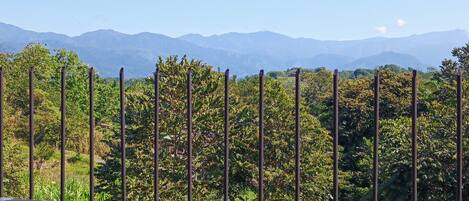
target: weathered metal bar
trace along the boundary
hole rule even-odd
[[[30,134],[29,139],[29,199],[33,199],[34,197],[34,160],[33,156],[34,150],[34,91],[33,93],[34,88],[34,84],[33,80],[34,76],[34,70],[32,66],[29,71],[29,130]]]
[[[154,90],[155,95],[154,104],[154,138],[153,136],[154,143],[153,141],[154,147],[154,156],[153,160],[154,164],[154,196],[154,201],[158,201],[159,199],[159,167],[159,112],[160,108],[159,103],[160,105],[159,83],[160,73],[159,68],[156,68],[156,70],[154,76]]]
[[[90,182],[89,186],[90,190],[90,201],[94,201],[94,134],[95,130],[94,109],[94,69],[90,67],[89,72],[89,130],[89,144],[90,168],[90,179],[89,177]]]
[[[187,150],[188,148],[187,157],[187,168],[188,190],[188,201],[192,201],[192,147],[192,71],[190,68],[187,73],[187,132],[188,136],[187,141]]]
[[[301,73],[300,69],[297,69],[295,76],[295,200],[298,201],[300,200],[300,184],[301,180],[300,171],[300,150],[301,146],[300,129],[300,73]]]
[[[259,76],[259,129],[259,162],[258,167],[259,171],[258,192],[258,199],[259,201],[263,201],[264,199],[264,169],[263,171],[264,165],[264,72],[265,71],[261,70]]]
[[[225,70],[224,85],[224,201],[228,201],[229,199],[229,70]]]
[[[3,164],[4,160],[3,143],[3,103],[4,85],[3,81],[4,77],[3,68],[0,68],[0,197],[3,197],[4,195],[3,176],[4,178]]]
[[[339,128],[338,121],[339,112],[338,91],[338,71],[337,68],[334,72],[333,77],[333,96],[334,106],[333,133],[333,199],[334,201],[338,201],[339,199],[338,194],[339,190],[338,183],[338,140],[339,136],[338,133]]]
[[[463,129],[462,125],[463,123],[463,115],[462,110],[463,112],[462,93],[462,69],[459,69],[457,77],[457,137],[456,141],[457,145],[457,198],[458,201],[462,201],[463,199],[463,145],[462,137]]]
[[[379,161],[378,157],[379,157],[378,153],[379,141],[379,109],[380,81],[379,70],[377,70],[375,74],[374,81],[374,124],[375,122],[374,129],[374,134],[373,155],[373,199],[374,201],[378,201],[379,187],[378,188],[379,182],[378,183],[379,174]]]
[[[411,188],[412,196],[412,201],[417,201],[417,78],[417,74],[416,70],[413,70],[412,75],[412,190]]]
[[[119,75],[120,79],[119,81],[120,91],[120,138],[121,160],[121,196],[122,201],[123,201],[127,200],[126,183],[126,167],[125,163],[126,159],[125,136],[125,125],[126,127],[125,118],[125,89],[124,72],[124,68],[121,68],[120,71]]]
[[[65,141],[66,127],[65,123],[66,119],[66,109],[65,82],[65,77],[66,75],[65,68],[62,68],[61,71],[61,127],[60,131],[61,145],[61,162],[60,172],[61,176],[60,181],[60,201],[64,201],[65,187]]]

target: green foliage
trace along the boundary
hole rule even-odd
[[[36,199],[59,200],[59,169],[60,69],[65,67],[67,74],[67,167],[66,200],[88,200],[88,93],[88,66],[82,63],[75,53],[62,50],[51,51],[41,45],[31,44],[17,54],[0,54],[0,65],[5,71],[4,130],[5,150],[5,190],[8,197],[26,197],[28,186],[27,160],[28,122],[28,70],[34,66],[35,122],[35,150]],[[193,76],[193,175],[195,200],[218,200],[222,197],[223,167],[223,74],[214,71],[210,65],[183,57],[159,58],[157,65],[161,71],[160,145],[160,199],[165,200],[184,200],[187,194],[186,173],[187,148],[186,113],[187,102],[186,87],[186,72],[191,68]],[[444,60],[439,70],[418,73],[418,172],[419,200],[455,200],[455,143],[456,72],[460,67],[464,76],[469,75],[469,44],[451,51],[457,60]],[[340,146],[340,198],[346,200],[367,200],[371,198],[371,184],[373,129],[373,69],[359,69],[340,72],[339,94]],[[381,85],[380,114],[381,118],[380,167],[380,200],[410,200],[410,138],[411,70],[392,65],[380,66]],[[301,136],[302,197],[306,200],[327,200],[331,198],[332,173],[331,121],[332,113],[332,72],[324,68],[302,69]],[[292,76],[296,68],[267,73],[265,84],[265,196],[268,200],[293,200],[294,190],[294,80]],[[232,200],[256,200],[258,181],[258,76],[230,79],[230,195]],[[128,199],[133,200],[151,200],[153,196],[153,136],[154,100],[153,77],[126,81],[126,120]],[[118,83],[116,79],[103,79],[97,76],[95,90],[96,137],[98,200],[120,200],[120,160]],[[469,81],[463,81],[464,102],[469,102]],[[463,107],[464,118],[469,117],[469,109]],[[467,156],[464,160],[465,170],[469,167]],[[464,171],[465,178],[469,178],[469,171]],[[465,155],[469,155],[469,149],[465,149]],[[466,189],[463,196],[469,197]],[[465,144],[469,143],[465,134]]]
[[[18,54],[8,55],[1,63],[5,73],[5,118],[9,121],[5,129],[9,130],[14,136],[24,140],[28,139],[29,134],[28,127],[29,106],[28,93],[28,71],[32,66],[34,69],[34,80],[35,86],[34,90],[35,100],[35,144],[46,143],[57,148],[59,144],[59,135],[57,134],[60,128],[60,74],[61,68],[65,68],[67,73],[66,93],[67,103],[67,149],[82,152],[87,152],[88,142],[85,137],[87,133],[88,95],[87,96],[88,84],[88,66],[80,62],[76,53],[59,50],[52,53],[46,48],[40,45],[31,44]],[[98,126],[110,121],[113,114],[111,111],[116,107],[116,96],[113,90],[117,88],[98,77],[96,81],[96,108],[98,108],[96,112]],[[106,149],[98,144],[97,149],[97,153],[103,153]],[[105,131],[100,130],[97,134],[100,139]]]
[[[5,194],[11,197],[21,197],[22,195],[26,195],[26,188],[27,183],[23,182],[22,178],[24,174],[24,170],[28,167],[27,165],[27,161],[22,158],[23,153],[21,147],[20,142],[12,138],[8,138],[8,136],[4,136],[4,162],[3,166],[4,170],[4,178]]]
[[[294,183],[294,162],[292,157],[294,153],[294,98],[282,86],[277,80],[267,79],[265,83],[265,174],[266,198],[274,200],[291,200],[295,190],[291,184]],[[233,135],[231,151],[234,156],[232,159],[233,177],[236,181],[240,180],[240,188],[247,186],[255,191],[257,184],[257,146],[258,136],[257,132],[258,118],[258,81],[255,77],[240,81],[233,86],[239,94],[240,98],[233,115],[232,125]],[[331,151],[331,139],[326,130],[322,128],[318,120],[309,114],[306,107],[302,107],[301,131],[302,135],[302,176],[303,196],[316,200],[321,200],[329,198],[329,192],[325,190],[331,185],[331,158],[327,153]]]
[[[185,58],[180,60],[175,57],[171,57],[164,60],[160,59],[158,64],[161,74],[161,137],[160,141],[161,149],[161,175],[162,191],[161,198],[166,199],[182,199],[186,188],[185,181],[186,142],[187,136],[185,129],[186,125],[186,73],[189,68],[193,71],[193,88],[194,158],[194,190],[196,198],[214,196],[217,183],[221,181],[220,167],[221,155],[221,146],[206,146],[210,144],[216,144],[221,143],[221,138],[215,138],[222,130],[222,98],[218,86],[220,82],[221,75],[213,72],[210,67],[198,61],[190,61]],[[127,122],[128,126],[127,133],[127,156],[129,198],[133,200],[149,200],[152,196],[152,147],[153,87],[153,79],[149,78],[141,82],[135,82],[127,88]],[[105,158],[105,163],[98,170],[97,177],[102,181],[99,187],[100,191],[109,193],[115,197],[119,196],[119,185],[120,181],[119,170],[121,165],[119,160],[120,152],[118,145],[119,132],[117,131],[107,142],[112,151]]]
[[[54,154],[55,148],[50,145],[43,143],[42,143],[37,146],[36,145],[35,153],[36,151],[35,158],[33,159],[43,161],[45,160],[49,160],[52,156]]]
[[[37,187],[35,190],[36,195],[36,199],[41,200],[56,201],[60,201],[60,183],[55,182],[50,180],[46,178],[38,178],[38,181],[34,183]],[[65,200],[85,201],[90,199],[89,189],[88,184],[80,180],[74,179],[73,178],[68,180],[65,184],[66,188],[65,189]],[[95,201],[103,201],[109,198],[109,195],[101,194],[95,194]]]
[[[88,66],[80,62],[76,53],[60,50],[51,51],[41,45],[35,44],[30,44],[17,54],[0,55],[0,63],[5,75],[4,86],[4,119],[5,159],[4,165],[5,169],[5,187],[6,195],[13,197],[27,197],[27,157],[28,150],[26,145],[29,138],[28,121],[29,112],[28,85],[28,70],[34,66],[35,126],[35,150],[34,154],[35,164],[35,173],[38,178],[47,175],[49,171],[58,167],[56,152],[59,147],[60,113],[60,74],[61,68],[65,68],[67,73],[66,91],[67,105],[67,113],[66,150],[77,152],[88,152],[88,97],[87,93],[88,87]],[[101,156],[107,149],[100,141],[107,131],[101,126],[107,122],[111,122],[111,117],[114,106],[116,96],[113,92],[116,87],[97,76],[96,83],[96,90],[102,93],[96,94],[97,120],[98,125],[96,151]],[[88,174],[88,171],[78,171],[79,173]],[[58,183],[57,178],[53,181]]]
[[[211,67],[194,60],[190,61],[185,58],[178,60],[175,56],[164,60],[160,59],[158,66],[161,73],[161,126],[160,146],[161,198],[165,200],[180,200],[185,198],[186,158],[186,142],[187,138],[186,127],[186,73],[189,68],[193,71],[193,89],[194,161],[194,198],[198,200],[212,200],[221,198],[220,186],[222,182],[223,157],[222,152],[223,111],[221,74],[212,71]],[[266,197],[273,200],[292,200],[294,190],[291,184],[294,180],[294,162],[291,156],[294,154],[294,99],[283,86],[281,82],[267,78],[265,87],[266,93],[265,127],[266,141],[266,160],[265,169]],[[231,82],[231,143],[231,177],[232,195],[234,199],[243,199],[256,189],[257,183],[257,149],[258,89],[257,78],[253,77]],[[130,200],[150,200],[152,196],[152,155],[153,79],[149,78],[141,82],[133,82],[127,89],[127,144],[128,192]],[[330,138],[327,131],[321,127],[320,122],[307,112],[307,108],[302,106],[302,154],[305,158],[302,162],[303,178],[303,196],[321,200],[330,197],[328,190],[331,184]],[[110,194],[115,198],[120,197],[120,169],[118,139],[118,131],[108,142],[112,149],[109,155],[105,157],[105,163],[99,167],[98,178],[101,180],[99,190]]]
[[[331,90],[332,86],[332,72],[325,69],[319,69],[313,72],[304,72],[301,77],[301,81],[302,89],[301,87],[302,96],[305,100],[308,107],[309,105],[309,113],[314,115],[318,117],[322,122],[327,122],[331,117],[330,109],[327,104],[325,100],[332,97],[332,92]],[[322,125],[328,128],[330,124]]]
[[[456,199],[455,195],[452,189],[456,189],[456,180],[455,155],[456,146],[455,141],[455,128],[454,119],[449,116],[436,122],[432,116],[423,115],[418,120],[418,156],[419,200],[451,200]],[[411,175],[410,169],[411,165],[410,136],[410,129],[408,129],[411,123],[410,118],[400,118],[398,119],[384,121],[382,125],[382,146],[380,152],[383,161],[381,178],[383,183],[382,192],[382,200],[409,200],[410,196],[409,192],[411,184],[409,179]],[[468,177],[467,170],[464,176]],[[466,158],[465,163],[469,162]]]

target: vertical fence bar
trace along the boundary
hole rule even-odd
[[[463,119],[462,112],[463,108],[462,97],[462,69],[459,69],[457,77],[457,140],[456,138],[457,144],[457,195],[457,199],[458,201],[462,201],[463,199],[463,154],[462,127]]]
[[[188,148],[187,157],[187,167],[188,177],[187,175],[188,183],[188,201],[192,201],[192,71],[190,68],[187,73],[187,132],[188,136],[187,141],[187,150]]]
[[[159,68],[156,68],[156,70],[154,76],[154,90],[155,95],[154,104],[154,138],[153,136],[154,143],[153,141],[154,147],[154,156],[153,160],[154,170],[154,201],[158,201],[159,199],[159,146],[159,112],[160,108],[159,104],[160,100],[159,87],[159,83],[160,73]]]
[[[229,199],[229,69],[225,71],[224,86],[224,201],[228,201]]]
[[[60,181],[60,201],[64,201],[65,187],[65,136],[66,128],[65,124],[66,118],[66,107],[65,103],[66,99],[65,92],[65,77],[66,75],[65,68],[62,68],[61,71],[61,127],[60,131],[61,141],[61,163],[60,172],[61,176]]]
[[[90,182],[89,186],[90,190],[90,201],[94,201],[94,133],[95,129],[94,110],[94,69],[90,67],[89,72],[89,130],[89,142],[90,168],[90,179],[89,177]]]
[[[125,120],[125,93],[124,68],[121,68],[119,73],[120,77],[120,108],[120,138],[121,142],[120,146],[121,150],[121,191],[122,200],[124,201],[127,200],[126,183],[126,168],[125,164],[126,158],[125,137],[125,125],[126,127]]]
[[[412,195],[412,201],[417,201],[417,78],[417,74],[416,70],[413,70],[412,75],[412,191],[411,189]]]
[[[4,94],[3,87],[4,89],[3,82],[4,75],[3,72],[3,68],[0,68],[0,197],[3,197],[4,195],[3,176],[4,176],[3,165],[4,160],[3,145],[3,92]]]
[[[333,79],[333,96],[334,106],[333,133],[333,199],[334,201],[338,201],[339,200],[338,195],[338,137],[339,139],[338,132],[339,128],[338,121],[339,110],[338,98],[339,100],[338,93],[338,71],[337,68],[334,72]]]
[[[263,172],[264,164],[264,72],[265,71],[261,70],[259,76],[259,129],[259,161],[258,167],[259,171],[258,192],[258,199],[259,201],[263,201],[264,199],[264,170]]]
[[[374,201],[378,201],[379,187],[378,189],[379,168],[378,150],[379,142],[379,107],[380,83],[379,78],[380,80],[379,70],[377,70],[375,74],[374,81],[374,124],[375,122],[374,130],[374,134],[373,155],[373,199]]]
[[[300,171],[300,146],[301,142],[300,135],[300,73],[301,73],[300,69],[297,69],[295,77],[295,200],[298,201],[300,200],[300,184],[301,180]]]
[[[33,80],[34,76],[33,74],[35,70],[31,67],[29,71],[29,130],[30,134],[29,139],[29,199],[33,199],[34,197],[34,162],[33,158],[34,148],[34,91],[33,93],[34,88],[34,84]]]

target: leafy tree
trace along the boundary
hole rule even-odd
[[[28,79],[28,70],[34,66],[35,128],[34,144],[37,148],[34,155],[37,174],[41,175],[56,166],[53,155],[60,146],[59,130],[60,126],[60,74],[61,68],[65,68],[67,73],[66,93],[67,99],[67,120],[66,147],[67,151],[87,152],[88,148],[88,75],[88,67],[79,60],[77,54],[62,49],[51,51],[39,44],[30,44],[17,54],[0,54],[0,65],[3,69],[5,74],[4,85],[4,130],[6,143],[5,148],[6,160],[4,164],[13,164],[6,166],[5,174],[6,180],[6,191],[8,196],[17,197],[26,197],[27,183],[23,178],[27,169],[27,144],[29,137],[28,120],[29,114]],[[98,129],[97,136],[98,142],[96,148],[98,154],[103,154],[107,148],[99,141],[108,131],[101,126],[103,122],[109,122],[113,103],[117,103],[112,89],[117,88],[98,77],[96,87],[101,93],[97,93],[97,111]]]
[[[341,81],[339,87],[339,106],[340,133],[339,144],[344,147],[343,159],[340,163],[342,169],[348,173],[347,183],[341,190],[341,196],[350,200],[360,200],[367,196],[371,189],[371,163],[369,164],[362,158],[366,156],[366,146],[371,143],[374,135],[373,108],[373,77],[362,77],[355,79],[349,79]],[[380,115],[381,119],[391,119],[409,114],[411,77],[410,73],[406,72],[402,73],[391,70],[383,67],[380,72],[381,93],[380,100]],[[328,108],[332,108],[332,99],[327,100]]]
[[[332,72],[328,70],[324,69],[319,69],[313,72],[304,72],[301,77],[302,85],[302,96],[305,100],[308,107],[309,105],[309,113],[319,118],[325,127],[330,127],[331,124],[329,120],[330,120],[332,114],[329,105],[326,101],[332,97]]]
[[[193,71],[193,90],[194,154],[194,198],[198,200],[213,200],[221,197],[223,161],[223,115],[221,74],[212,71],[211,67],[198,61],[170,57],[165,60],[160,59],[158,64],[161,74],[161,129],[160,144],[161,198],[171,200],[185,199],[186,177],[186,110],[186,73],[189,68]],[[265,129],[266,137],[266,197],[275,200],[292,200],[294,190],[291,184],[294,179],[294,162],[291,156],[294,155],[294,100],[280,82],[267,78],[265,89],[266,93],[266,116]],[[231,182],[233,199],[245,196],[243,192],[253,192],[257,187],[257,148],[258,136],[257,125],[258,85],[255,76],[238,81],[231,80],[231,159]],[[128,175],[129,199],[147,200],[152,198],[152,153],[153,79],[149,78],[141,82],[135,82],[127,88],[127,120],[128,124],[127,135]],[[314,199],[326,199],[330,196],[328,190],[331,184],[331,158],[329,154],[331,150],[329,132],[322,128],[318,120],[307,113],[306,107],[302,106],[302,143],[303,196]],[[105,158],[105,163],[99,167],[100,191],[110,193],[116,200],[120,195],[120,169],[118,139],[118,132],[108,141],[111,151]]]
[[[454,122],[454,118],[446,118],[436,122],[433,117],[421,116],[418,120],[418,186],[419,200],[449,200],[456,199],[455,194],[456,187],[455,152],[456,147],[454,141],[455,126]],[[382,182],[381,192],[382,200],[409,200],[411,187],[411,158],[410,127],[411,123],[410,118],[404,118],[392,120],[387,120],[383,122],[382,131],[382,144],[380,152],[382,160],[381,166],[382,170],[381,178]],[[466,158],[465,162],[469,162]]]
[[[174,200],[183,199],[186,191],[186,143],[187,139],[186,124],[186,73],[190,68],[193,73],[193,130],[194,198],[198,199],[214,197],[222,180],[221,174],[222,164],[222,146],[214,146],[222,143],[221,133],[222,129],[222,94],[218,87],[221,75],[212,71],[210,66],[194,60],[190,61],[184,57],[180,60],[176,57],[171,57],[164,60],[160,58],[158,65],[161,73],[161,105],[160,146],[161,162],[161,195],[162,199]],[[128,155],[127,165],[129,170],[128,175],[129,199],[136,200],[149,200],[152,196],[152,163],[153,151],[152,146],[153,130],[153,79],[149,78],[142,82],[136,83],[127,89],[127,118],[128,127],[127,131]],[[117,129],[115,133],[107,142],[112,151],[105,157],[105,163],[99,167],[97,176],[101,181],[99,187],[100,191],[109,193],[116,198],[120,196],[119,185],[120,179],[119,168],[120,170],[118,139],[119,134]]]
[[[265,176],[266,199],[274,200],[292,200],[294,196],[294,159],[294,98],[277,80],[267,79],[265,83]],[[257,127],[258,123],[258,80],[255,76],[239,81],[236,85],[240,99],[234,115],[232,126],[234,131],[232,153],[233,178],[236,185],[243,185],[237,188],[247,187],[253,191],[257,188],[258,180],[257,169],[258,153],[257,149],[258,135]],[[302,119],[301,123],[302,143],[302,160],[301,164],[302,174],[302,197],[314,200],[328,199],[332,176],[331,168],[332,164],[330,153],[331,149],[331,138],[328,132],[321,126],[319,121],[307,112],[307,108],[302,106],[301,111]]]

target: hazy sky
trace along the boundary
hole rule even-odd
[[[67,34],[73,36],[89,31],[100,29],[112,29],[126,33],[151,32],[160,33],[171,36],[178,36],[189,33],[198,33],[204,35],[209,35],[230,32],[251,32],[268,30],[296,37],[307,37],[321,39],[355,39],[379,36],[395,37],[428,32],[457,29],[469,30],[469,0],[158,0],[32,0],[0,0],[0,21],[36,31],[49,31]]]

